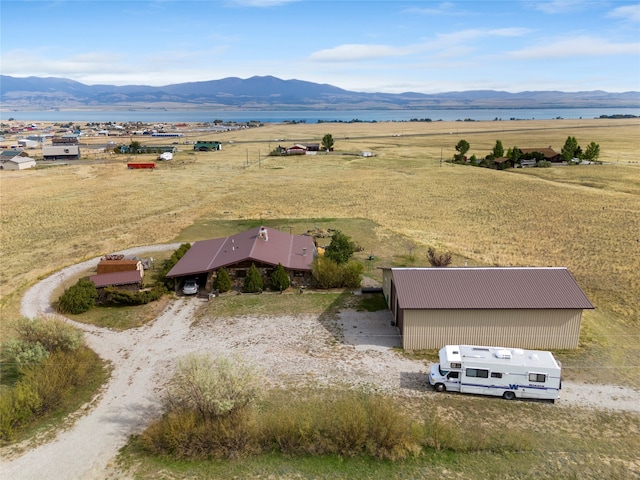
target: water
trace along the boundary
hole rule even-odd
[[[477,121],[504,120],[516,119],[521,120],[545,120],[558,118],[569,119],[588,119],[606,115],[631,115],[640,116],[640,108],[559,108],[493,109],[431,109],[409,110],[349,110],[329,111],[325,110],[253,111],[197,110],[83,110],[6,111],[0,111],[0,120],[5,122],[10,118],[23,121],[64,122],[114,122],[118,123],[135,122],[151,123],[210,122],[217,119],[226,122],[242,123],[252,121],[257,121],[266,123],[301,122],[312,123],[337,121],[348,122],[356,120],[367,122],[400,122],[415,119],[430,119],[434,121],[453,121],[469,119]]]

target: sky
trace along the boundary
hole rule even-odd
[[[471,90],[498,90],[512,92],[536,90],[582,91],[601,90],[611,92],[640,91],[640,1],[612,0],[443,1],[363,0],[228,0],[170,1],[0,0],[0,74],[18,77],[38,76],[67,78],[91,85],[95,84],[159,86],[232,77],[272,76],[328,84],[351,91],[396,93],[407,92],[435,93]]]

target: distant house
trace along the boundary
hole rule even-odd
[[[58,137],[52,137],[51,142],[52,140],[52,145],[78,145],[79,141],[78,136],[73,134],[65,134],[65,135]]]
[[[0,153],[0,169],[9,170],[22,170],[36,167],[36,161],[33,159],[27,156],[26,152],[19,150],[2,150]]]
[[[258,227],[232,236],[195,242],[186,253],[167,274],[167,278],[175,278],[177,287],[189,278],[197,278],[201,288],[211,291],[213,282],[220,268],[226,268],[235,287],[241,287],[249,269],[253,263],[258,268],[266,283],[276,266],[280,263],[289,275],[292,285],[299,286],[310,284],[312,276],[312,263],[316,255],[316,248],[311,236],[295,235],[264,227]]]
[[[562,158],[561,154],[556,152],[550,147],[546,148],[523,148],[519,149],[521,155],[528,154],[532,154],[537,153],[542,154],[545,160],[556,163],[562,162]]]
[[[286,154],[289,155],[305,155],[307,152],[307,146],[297,144],[290,147],[286,148]]]
[[[194,151],[217,151],[222,150],[222,143],[215,141],[196,141],[193,147]]]
[[[80,146],[76,145],[54,145],[50,146],[43,146],[42,153],[44,160],[77,160],[81,158]]]
[[[492,345],[534,349],[572,349],[578,347],[582,310],[594,308],[567,268],[464,268],[383,268],[383,291],[395,323],[400,331],[404,348],[408,350],[437,349],[448,344]]]

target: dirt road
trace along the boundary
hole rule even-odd
[[[122,332],[78,324],[85,331],[88,345],[113,365],[112,377],[99,396],[69,429],[61,432],[52,440],[20,454],[5,450],[0,468],[2,478],[20,480],[47,478],[53,480],[108,478],[111,463],[130,435],[141,430],[149,419],[159,411],[161,394],[176,358],[190,352],[208,352],[214,354],[237,354],[261,367],[268,385],[306,384],[323,385],[358,385],[403,396],[434,395],[424,382],[426,367],[422,362],[409,360],[396,353],[391,347],[399,345],[399,336],[390,323],[389,312],[361,313],[347,310],[330,326],[311,315],[293,317],[202,319],[193,325],[196,311],[206,301],[192,297],[176,299],[154,322],[142,327]],[[640,412],[640,392],[616,386],[565,384],[558,404]],[[54,314],[48,300],[60,282],[98,263],[97,258],[68,268],[38,283],[27,292],[22,303],[22,314],[31,318],[45,314]],[[138,254],[144,251],[177,249],[178,244],[126,250],[124,254]]]

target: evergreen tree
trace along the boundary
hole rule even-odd
[[[278,291],[282,291],[287,289],[290,285],[290,280],[289,276],[280,262],[271,275],[270,280],[270,286],[271,290]]]
[[[566,140],[564,145],[561,150],[561,155],[564,161],[569,162],[579,154],[580,148],[577,141],[575,137],[569,136]]]
[[[231,288],[231,280],[229,275],[226,269],[220,268],[217,273],[217,275],[213,283],[213,287],[221,293],[228,292]]]
[[[243,288],[243,292],[248,293],[257,293],[263,290],[263,281],[260,272],[257,268],[253,262],[250,268],[247,273],[244,283]]]
[[[329,151],[333,148],[334,144],[334,140],[331,134],[327,134],[323,136],[322,141],[322,146],[325,151]]]
[[[499,158],[504,156],[504,149],[501,141],[497,140],[492,152],[494,158]]]
[[[350,237],[338,230],[334,232],[330,244],[325,251],[325,257],[329,258],[339,265],[346,264],[355,251],[355,245]]]

